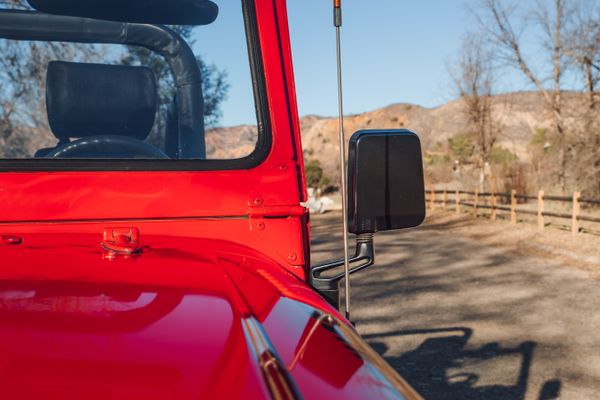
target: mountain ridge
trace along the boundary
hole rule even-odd
[[[467,122],[460,99],[455,99],[436,107],[428,108],[419,105],[402,102],[392,104],[359,114],[348,115],[344,117],[347,141],[355,131],[365,129],[410,129],[420,136],[424,152],[439,143],[445,143],[453,136],[467,131]],[[528,146],[537,129],[550,127],[551,120],[545,110],[542,95],[536,92],[522,92],[498,94],[493,99],[493,110],[496,117],[503,127],[503,131],[498,140],[497,144],[516,154],[521,160],[529,159]],[[338,165],[338,118],[311,114],[299,118],[305,159],[318,161],[327,176],[333,181],[339,180]],[[250,153],[256,142],[256,127],[243,125],[235,127],[210,129],[207,133],[207,147],[212,158],[224,158],[239,157]],[[576,95],[566,93],[566,99]]]

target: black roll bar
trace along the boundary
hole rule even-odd
[[[22,10],[0,10],[0,38],[23,41],[57,41],[77,43],[120,44],[144,47],[163,56],[169,65],[177,88],[177,105],[179,141],[177,159],[204,159],[206,155],[203,112],[204,108],[201,73],[195,57],[190,47],[178,34],[164,26],[146,24],[113,22],[76,17],[60,16]]]

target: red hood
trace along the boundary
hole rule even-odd
[[[235,398],[270,398],[273,376],[281,381],[273,387],[307,398],[390,398],[390,386],[376,381],[369,359],[349,350],[324,321],[332,323],[335,312],[297,278],[250,249],[229,242],[160,236],[146,237],[146,251],[137,257],[108,259],[98,245],[98,236],[86,234],[52,237],[30,234],[20,246],[0,247],[0,385],[6,398],[166,399]]]

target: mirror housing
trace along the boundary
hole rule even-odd
[[[30,6],[36,10],[46,13],[67,16],[80,17],[121,22],[152,24],[185,25],[207,25],[215,21],[218,15],[218,6],[210,0],[27,0]]]
[[[349,231],[357,235],[374,233],[381,231],[395,230],[416,227],[425,220],[425,199],[423,165],[420,141],[416,134],[408,130],[364,130],[355,133],[350,140],[349,148],[348,181],[348,209]]]
[[[348,183],[349,187],[348,206],[349,232],[357,235],[355,256],[349,258],[350,275],[369,267],[375,263],[374,234],[378,231],[394,230],[415,227],[421,224],[425,217],[425,196],[423,167],[420,140],[416,134],[407,130],[368,130],[356,132],[350,139],[348,173]],[[339,282],[346,276],[344,271],[336,273],[331,272],[345,265],[344,260],[338,260],[311,267],[310,276],[310,284],[333,306],[339,309]]]

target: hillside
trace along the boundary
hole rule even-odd
[[[412,130],[419,134],[425,151],[438,142],[444,142],[454,135],[465,131],[466,124],[459,100],[454,100],[436,108],[426,108],[410,104],[396,104],[361,114],[345,117],[347,139],[354,132],[361,129],[395,129],[404,128]],[[504,132],[498,144],[518,155],[520,159],[526,160],[529,156],[526,149],[536,128],[548,127],[549,121],[544,112],[542,99],[539,94],[530,92],[520,92],[495,96],[494,105],[496,114],[504,126]],[[339,179],[337,169],[339,148],[337,144],[338,128],[337,118],[322,117],[311,115],[300,119],[304,151],[306,159],[319,161],[325,173],[333,179]],[[207,138],[210,157],[220,158],[244,155],[251,151],[256,137],[256,127],[242,126],[241,127],[221,128],[209,131]],[[215,149],[221,149],[218,154]],[[240,136],[244,140],[237,140]],[[222,149],[229,149],[226,153]]]

